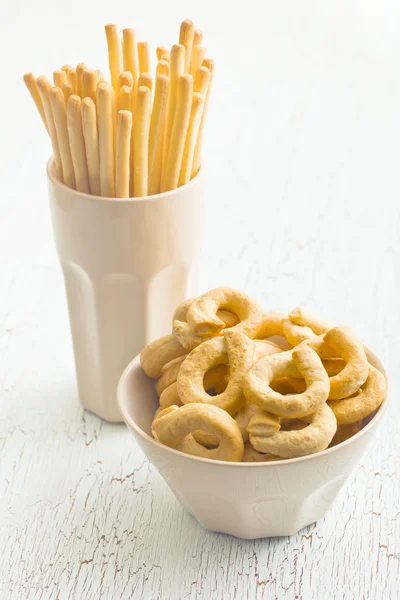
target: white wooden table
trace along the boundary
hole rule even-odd
[[[203,531],[183,509],[137,447],[124,425],[111,425],[82,410],[78,403],[63,284],[52,240],[46,196],[44,168],[49,149],[44,134],[19,78],[25,70],[50,71],[65,62],[94,64],[101,48],[105,68],[102,27],[109,19],[137,29],[141,38],[151,29],[153,42],[170,44],[181,19],[189,16],[184,0],[157,4],[149,1],[140,11],[128,1],[116,3],[114,13],[100,0],[93,15],[93,4],[74,0],[63,7],[44,0],[14,2],[7,0],[0,36],[6,47],[19,35],[13,58],[7,58],[3,80],[12,93],[3,97],[2,151],[0,265],[0,388],[1,392],[0,441],[0,598],[7,600],[133,599],[137,600],[348,599],[398,599],[400,554],[399,443],[400,244],[399,173],[400,142],[399,9],[395,2],[378,3],[341,0],[331,3],[292,0],[242,3],[203,1],[189,15],[206,32],[206,42],[218,66],[209,119],[206,149],[208,177],[208,224],[201,273],[201,289],[222,284],[237,286],[256,296],[266,309],[287,310],[299,304],[331,321],[352,325],[363,341],[384,359],[391,375],[391,405],[379,433],[325,519],[289,538],[244,541]],[[57,13],[63,25],[54,28]],[[69,46],[73,27],[75,44]],[[152,25],[151,14],[160,18]]]

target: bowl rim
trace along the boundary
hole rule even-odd
[[[252,468],[263,468],[282,467],[291,465],[300,462],[308,461],[332,454],[364,435],[377,424],[385,412],[389,401],[389,385],[387,371],[380,358],[368,348],[364,346],[369,362],[371,358],[377,365],[376,368],[382,373],[386,381],[386,393],[385,398],[382,403],[378,408],[376,413],[365,427],[348,439],[332,447],[319,452],[304,456],[276,461],[260,462],[244,462],[224,461],[200,457],[193,455],[187,454],[162,444],[140,428],[131,416],[124,400],[124,395],[122,392],[123,385],[133,369],[137,368],[141,369],[140,360],[140,354],[134,357],[124,370],[119,380],[117,388],[117,401],[119,409],[126,425],[133,430],[140,437],[163,452],[171,453],[181,458],[211,465],[229,467]]]

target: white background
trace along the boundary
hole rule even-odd
[[[8,600],[129,598],[149,600],[322,599],[398,598],[400,553],[398,359],[400,336],[399,164],[400,160],[400,4],[395,0],[299,0],[170,2],[2,0],[0,26],[1,73],[0,200],[0,391],[1,395],[0,468],[0,597]],[[354,472],[325,519],[290,538],[244,541],[204,531],[184,512],[154,469],[148,464],[123,425],[107,425],[78,406],[62,278],[52,240],[44,167],[51,148],[21,77],[25,71],[49,74],[66,62],[74,64],[84,60],[89,66],[106,70],[107,61],[103,25],[108,22],[134,27],[139,39],[148,39],[154,46],[175,43],[182,18],[190,18],[204,31],[205,43],[217,65],[206,135],[205,160],[208,173],[207,232],[201,275],[203,289],[227,283],[253,293],[267,309],[287,310],[299,304],[334,322],[352,325],[362,340],[381,356],[391,372],[392,406],[367,455]]]

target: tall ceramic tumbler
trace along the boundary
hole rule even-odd
[[[172,315],[178,303],[197,293],[197,267],[203,228],[203,171],[187,184],[175,190],[149,197],[120,199],[92,196],[72,190],[57,180],[51,160],[47,168],[52,221],[56,245],[64,276],[71,328],[80,401],[84,407],[108,421],[117,422],[122,421],[116,402],[116,387],[122,371],[134,356],[149,342],[170,332]]]

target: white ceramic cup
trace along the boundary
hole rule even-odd
[[[151,424],[158,402],[153,381],[146,376],[140,366],[139,357],[136,357],[124,371],[118,387],[118,401],[123,418],[141,448],[160,473],[182,505],[208,530],[226,533],[241,538],[249,539],[291,535],[324,516],[367,446],[387,404],[387,397],[372,419],[361,431],[345,442],[316,454],[283,461],[260,463],[240,463],[216,461],[190,456],[163,445],[151,437]],[[366,350],[369,361],[386,376],[382,362],[371,352]]]
[[[175,190],[149,197],[121,199],[96,197],[70,189],[56,179],[51,159],[47,167],[51,212],[55,242],[64,275],[73,343],[79,394],[83,406],[106,420],[115,422],[122,421],[116,399],[116,388],[121,373],[131,359],[148,343],[170,331],[172,315],[176,306],[186,298],[197,295],[197,263],[202,240],[204,196],[202,171],[189,183]]]

